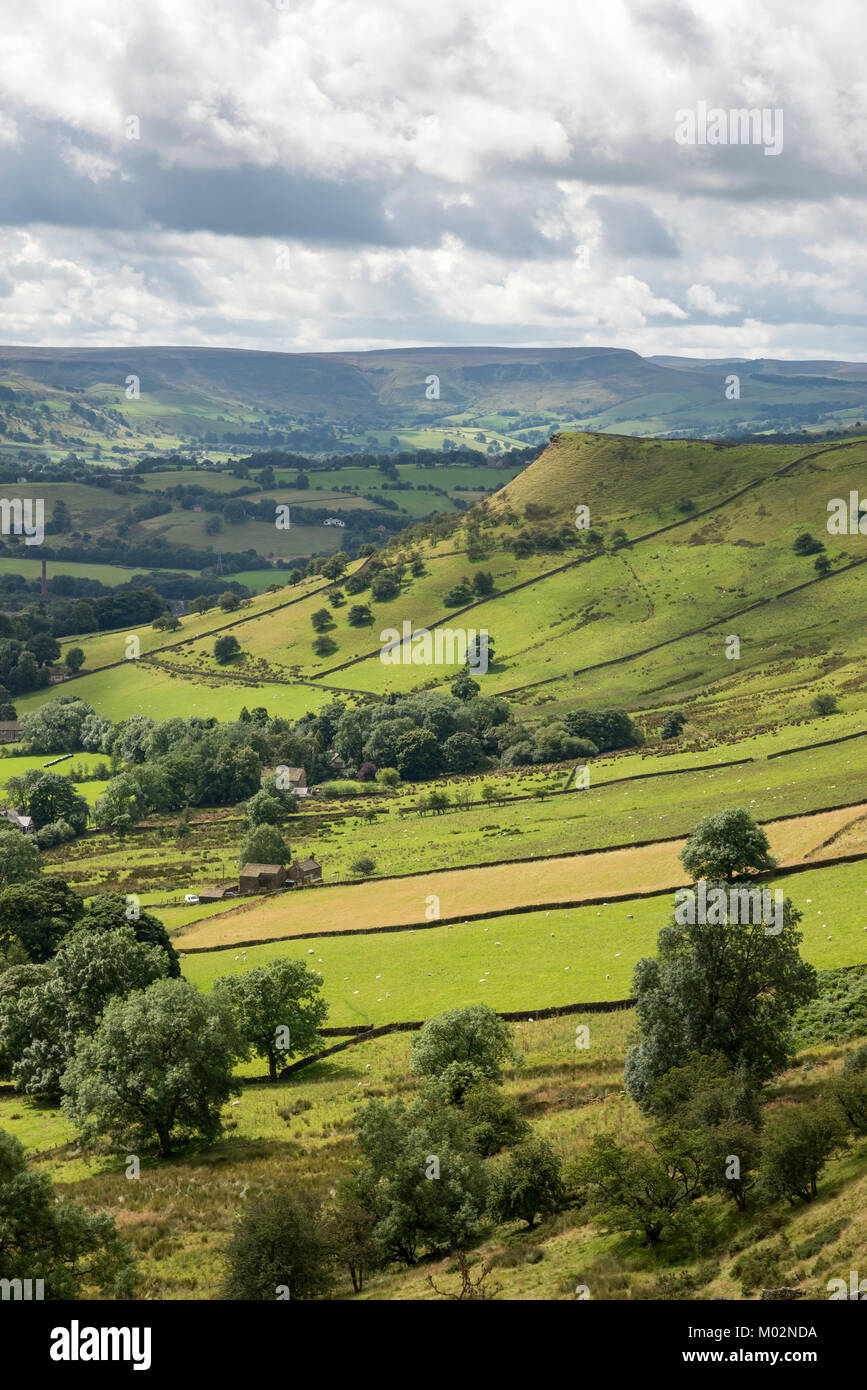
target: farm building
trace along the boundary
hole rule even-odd
[[[239,889],[237,881],[230,880],[222,883],[211,885],[206,885],[199,889],[197,895],[201,903],[208,903],[221,901],[238,895]]]
[[[19,722],[6,720],[7,721],[0,721],[0,743],[8,743],[17,742],[21,736],[21,726]]]
[[[321,865],[313,857],[305,860],[293,862],[289,867],[288,873],[298,887],[317,885],[322,883],[322,870]]]
[[[271,891],[281,888],[286,880],[286,870],[283,866],[275,864],[261,864],[249,863],[242,867],[239,880],[240,890],[242,894]]]
[[[14,826],[26,834],[33,833],[33,821],[31,816],[20,814],[12,808],[5,808],[3,813],[6,819]]]

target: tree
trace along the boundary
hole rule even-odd
[[[42,874],[43,866],[37,846],[30,837],[9,825],[8,829],[0,827],[0,888],[13,883],[18,883],[38,878]]]
[[[30,1095],[52,1097],[60,1093],[64,1071],[72,1056],[78,1039],[93,1032],[109,1000],[147,986],[166,974],[166,960],[159,948],[137,942],[130,930],[109,933],[91,932],[76,929],[61,942],[44,983],[23,989],[13,998],[5,997],[0,1004],[0,1052],[11,1059],[11,1070],[19,1089]]]
[[[619,1145],[612,1134],[595,1135],[587,1150],[574,1167],[575,1176],[586,1189],[593,1207],[604,1214],[605,1221],[613,1227],[642,1234],[645,1245],[654,1246],[676,1229],[679,1218],[701,1191],[701,1164],[682,1131],[667,1131],[640,1146]]]
[[[793,548],[796,554],[806,556],[820,552],[824,549],[824,544],[808,533],[802,533],[796,537]]]
[[[519,1114],[517,1102],[504,1094],[500,1087],[487,1079],[470,1086],[463,1098],[463,1112],[468,1125],[468,1134],[473,1147],[484,1159],[507,1147],[526,1139],[530,1131],[530,1125]]]
[[[228,664],[240,655],[242,649],[238,640],[233,634],[222,634],[215,641],[213,652],[215,660],[222,665]]]
[[[534,1227],[537,1217],[558,1210],[565,1195],[561,1177],[559,1159],[546,1141],[539,1139],[531,1139],[519,1144],[512,1150],[504,1164],[495,1169],[492,1177],[488,1208],[495,1220],[502,1222],[520,1219],[525,1221],[530,1230]]]
[[[771,1200],[784,1197],[793,1205],[796,1197],[808,1202],[817,1196],[818,1179],[828,1160],[836,1150],[844,1146],[843,1127],[839,1117],[824,1100],[811,1104],[798,1104],[773,1114],[766,1124],[759,1174],[762,1188]]]
[[[437,1285],[431,1275],[427,1275],[427,1282],[435,1294],[451,1301],[492,1301],[501,1290],[501,1285],[485,1286],[485,1282],[491,1273],[492,1265],[482,1263],[475,1280],[465,1252],[459,1250],[454,1257],[461,1282],[458,1291],[441,1290]]]
[[[398,735],[395,741],[396,765],[403,780],[408,781],[425,780],[436,776],[442,768],[443,757],[438,738],[428,729],[412,728]]]
[[[270,1080],[277,1081],[279,1060],[312,1053],[320,1041],[318,1029],[327,1016],[328,1006],[321,997],[322,976],[308,970],[303,962],[279,958],[264,966],[254,968],[240,975],[220,977],[213,986],[227,997],[232,1009],[245,1060],[254,1055],[267,1058]]]
[[[649,1086],[647,1108],[664,1124],[690,1131],[698,1140],[697,1154],[701,1165],[705,1189],[718,1191],[733,1199],[740,1210],[746,1209],[748,1192],[756,1185],[761,1146],[760,1141],[761,1114],[759,1086],[745,1067],[736,1068],[720,1053],[705,1055],[694,1052],[683,1066],[671,1068]]]
[[[45,1301],[72,1300],[87,1296],[95,1286],[106,1298],[130,1298],[135,1290],[136,1278],[133,1251],[117,1230],[113,1218],[105,1214],[92,1214],[79,1205],[57,1198],[47,1173],[28,1169],[24,1149],[18,1138],[0,1129],[0,1280],[43,1280]]]
[[[215,1140],[222,1131],[221,1108],[241,1088],[231,1075],[238,1049],[229,1002],[221,997],[203,996],[184,979],[162,979],[124,998],[110,1000],[94,1036],[80,1039],[62,1081],[64,1091],[63,1110],[87,1140],[107,1134],[118,1147],[156,1144],[160,1158],[169,1157],[178,1136]]]
[[[398,785],[400,780],[400,775],[396,768],[390,767],[380,767],[377,772],[375,779],[378,783],[387,787],[394,787]]]
[[[867,1045],[859,1048],[845,1059],[841,1073],[832,1084],[831,1094],[850,1128],[859,1135],[867,1135]]]
[[[34,768],[21,779],[16,788],[18,804],[32,817],[35,829],[62,819],[68,821],[79,834],[85,829],[88,816],[88,806],[85,798],[77,793],[70,777]]]
[[[340,1192],[337,1209],[332,1213],[330,1220],[330,1235],[335,1258],[348,1269],[355,1293],[361,1292],[366,1275],[380,1263],[382,1255],[374,1240],[375,1217],[357,1202],[350,1183]]]
[[[73,674],[78,672],[85,662],[85,653],[82,648],[76,646],[68,649],[65,654],[64,661],[67,667]]]
[[[680,923],[675,920],[659,932],[656,957],[639,960],[633,978],[641,1040],[626,1053],[625,1084],[633,1100],[646,1107],[650,1085],[671,1068],[684,1065],[692,1052],[723,1054],[735,1068],[743,1064],[759,1080],[785,1064],[792,1047],[792,1011],[816,994],[816,972],[800,958],[800,913],[787,898],[783,905],[780,931],[767,935],[763,921],[743,924]]]
[[[390,574],[384,572],[376,575],[371,584],[371,594],[373,599],[379,602],[385,602],[397,597],[400,591],[399,582]]]
[[[331,1290],[333,1254],[331,1236],[326,1223],[310,1198],[281,1187],[246,1204],[225,1253],[227,1267],[221,1295],[223,1299],[245,1301],[272,1301],[282,1297],[294,1301],[326,1297]]]
[[[470,700],[478,694],[481,687],[472,679],[467,670],[462,670],[451,687],[451,693],[457,698],[465,702]]]
[[[361,876],[368,876],[374,872],[376,865],[375,860],[369,856],[361,856],[354,861],[350,867],[351,872],[355,873]]]
[[[119,893],[108,892],[95,895],[88,900],[80,924],[82,930],[113,931],[131,929],[136,940],[142,944],[160,947],[166,957],[166,973],[171,978],[179,978],[181,973],[179,958],[162,922],[155,914],[141,908],[137,903]]]
[[[827,716],[837,712],[838,706],[837,698],[833,694],[826,692],[821,692],[811,701],[811,708],[813,712],[820,716]]]
[[[261,863],[287,865],[291,860],[291,851],[278,830],[272,825],[262,824],[249,831],[242,843],[239,858],[240,867],[247,863]]]
[[[476,1074],[464,1089],[475,1080],[487,1078],[498,1083],[502,1080],[502,1063],[511,1053],[511,1034],[508,1024],[486,1005],[481,1004],[448,1010],[426,1021],[421,1030],[414,1035],[411,1047],[411,1073],[417,1076],[438,1076],[453,1064],[469,1064]]]
[[[386,1103],[371,1098],[355,1114],[355,1132],[363,1161],[353,1177],[352,1196],[374,1219],[373,1240],[384,1258],[414,1264],[423,1249],[432,1252],[455,1248],[471,1238],[484,1210],[489,1179],[479,1158],[469,1150],[463,1117],[452,1109],[421,1098],[407,1108],[401,1100]]]
[[[18,941],[33,962],[43,962],[51,959],[60,943],[82,916],[84,905],[80,896],[72,890],[64,880],[55,877],[9,885],[0,892],[0,943]]]
[[[322,632],[331,625],[332,621],[331,614],[327,608],[321,608],[312,614],[311,621],[314,628],[317,632]]]
[[[368,605],[363,605],[357,604],[351,606],[348,611],[347,618],[348,623],[353,626],[362,626],[371,623],[373,619],[372,611]]]
[[[246,811],[248,824],[252,827],[264,824],[273,825],[278,825],[283,818],[285,813],[280,799],[264,789],[260,789],[247,803]]]
[[[823,554],[819,554],[814,562],[814,568],[819,577],[825,577],[830,571],[832,567],[829,558]]]
[[[664,740],[675,738],[679,736],[686,722],[686,718],[682,711],[670,711],[665,715],[662,726],[660,737]]]
[[[636,727],[626,711],[613,708],[574,711],[566,715],[563,721],[568,732],[573,736],[588,739],[594,743],[599,751],[605,752],[624,747],[634,746],[643,742],[643,735]]]
[[[333,579],[339,578],[345,571],[349,562],[349,556],[343,551],[338,551],[328,559],[322,567],[322,573],[326,578]]]
[[[731,808],[701,819],[680,854],[680,859],[688,873],[696,881],[700,879],[732,881],[736,875],[774,869],[777,861],[771,856],[767,834],[754,820],[748,810]]]
[[[486,596],[492,594],[495,586],[493,577],[490,572],[478,570],[473,577],[472,588],[475,594],[479,596]]]
[[[240,604],[240,600],[239,595],[229,589],[219,596],[218,602],[222,611],[229,612],[236,610]]]
[[[457,773],[472,772],[489,765],[478,738],[471,734],[460,731],[453,734],[445,740],[442,746],[443,760],[447,771]]]

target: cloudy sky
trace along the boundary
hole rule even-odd
[[[702,0],[168,0],[4,0],[0,71],[0,341],[7,344],[176,344],[292,350],[335,350],[420,344],[609,345],[656,353],[867,359],[867,82],[863,62],[867,21],[861,0],[730,0],[724,7]],[[724,113],[744,107],[781,111],[783,148],[769,156],[761,143],[679,143],[675,131],[701,102]]]

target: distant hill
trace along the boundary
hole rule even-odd
[[[553,429],[578,429],[653,437],[729,437],[745,433],[792,433],[852,427],[867,418],[867,364],[830,361],[794,362],[738,358],[707,360],[666,356],[645,358],[627,348],[543,348],[425,347],[353,353],[287,353],[175,347],[82,348],[0,347],[0,451],[28,447],[38,452],[72,449],[84,456],[137,453],[150,446],[209,450],[278,447],[321,453],[360,447],[441,447],[444,441],[495,450],[510,445],[542,442]]]

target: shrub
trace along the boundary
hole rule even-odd
[[[396,768],[389,767],[379,768],[376,774],[376,781],[380,784],[389,787],[393,787],[398,785],[400,781],[400,775]]]
[[[385,573],[379,573],[371,583],[371,592],[373,599],[379,602],[384,602],[397,597],[399,590],[399,584],[392,575]]]
[[[215,660],[222,665],[228,664],[239,656],[241,652],[241,646],[234,634],[222,634],[215,641],[213,652]]]
[[[292,1301],[313,1300],[327,1296],[332,1286],[332,1259],[328,1230],[321,1215],[311,1200],[285,1187],[249,1202],[244,1208],[226,1253],[227,1268],[222,1291],[224,1300],[273,1301],[281,1296]]]
[[[761,1187],[772,1201],[784,1197],[793,1205],[797,1197],[808,1202],[816,1198],[818,1180],[828,1160],[837,1149],[843,1146],[843,1126],[838,1116],[826,1102],[818,1102],[810,1105],[802,1104],[782,1110],[769,1118],[766,1124],[762,1156],[759,1170]]]
[[[350,867],[352,872],[362,876],[366,876],[372,874],[376,868],[375,860],[369,856],[363,855],[356,859]]]
[[[811,701],[811,708],[814,713],[821,716],[827,716],[838,711],[838,703],[836,698],[832,693],[821,692]]]
[[[564,1199],[565,1194],[560,1173],[560,1160],[546,1141],[537,1139],[523,1142],[515,1147],[504,1164],[495,1170],[492,1177],[488,1208],[494,1218],[502,1222],[520,1219],[525,1221],[529,1229],[533,1229],[538,1216],[556,1211]]]

